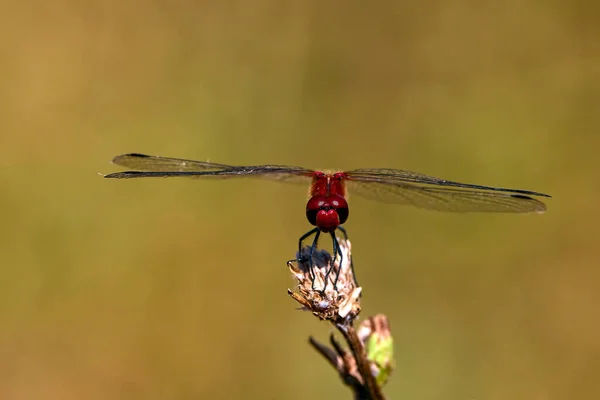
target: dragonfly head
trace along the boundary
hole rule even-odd
[[[327,196],[317,195],[310,198],[306,207],[306,214],[307,218],[312,225],[317,226],[322,232],[332,232],[336,230],[338,226],[346,222],[349,215],[348,204],[344,197],[337,194],[333,194]]]

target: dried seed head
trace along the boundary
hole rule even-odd
[[[298,258],[303,261],[294,260],[288,262],[288,266],[298,283],[297,288],[294,292],[288,289],[288,294],[302,305],[304,309],[309,310],[322,320],[330,320],[336,323],[349,322],[355,319],[360,311],[360,295],[362,288],[356,286],[351,263],[350,241],[338,238],[342,259],[341,266],[338,256],[332,268],[330,254],[324,250],[314,250],[313,257],[314,284],[309,261],[309,246],[303,248]],[[339,269],[339,277],[334,287],[335,279]],[[329,268],[333,269],[328,274]]]

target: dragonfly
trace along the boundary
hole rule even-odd
[[[183,177],[205,179],[218,178],[256,177],[287,182],[309,183],[309,192],[306,208],[306,219],[315,227],[300,237],[298,244],[300,255],[303,242],[314,235],[308,257],[314,286],[313,256],[321,233],[330,235],[333,242],[333,259],[325,277],[326,284],[338,256],[340,266],[343,258],[335,231],[340,230],[347,239],[347,233],[343,226],[349,216],[348,195],[347,190],[364,198],[399,204],[410,205],[429,210],[453,212],[542,213],[546,210],[546,205],[535,197],[551,198],[548,194],[533,191],[462,183],[404,170],[383,168],[370,168],[336,172],[327,172],[286,165],[263,165],[239,166],[134,153],[116,156],[111,162],[132,170],[107,174],[103,178],[116,179]],[[339,268],[333,280],[334,289],[339,277]]]

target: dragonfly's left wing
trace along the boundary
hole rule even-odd
[[[417,207],[439,211],[462,212],[504,212],[513,213],[544,212],[546,208],[545,204],[531,196],[552,197],[546,194],[527,190],[502,188],[462,183],[443,179],[414,172],[392,169],[359,169],[346,172],[350,193],[355,193],[363,197],[398,204],[409,204]]]

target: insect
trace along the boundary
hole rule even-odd
[[[104,178],[123,179],[159,177],[219,178],[256,177],[286,181],[310,182],[309,197],[306,207],[306,216],[310,224],[316,227],[299,238],[299,255],[303,241],[314,234],[309,257],[312,265],[312,256],[321,233],[329,234],[333,242],[333,262],[337,256],[342,257],[335,233],[339,228],[346,237],[346,232],[341,225],[347,221],[349,214],[346,188],[363,197],[391,203],[407,204],[426,209],[453,212],[491,212],[514,213],[544,212],[546,208],[545,204],[531,196],[552,197],[543,193],[526,190],[495,187],[462,183],[438,178],[419,173],[395,169],[371,168],[329,173],[295,166],[274,165],[237,166],[215,163],[131,153],[114,157],[113,163],[133,170],[108,174]],[[340,274],[334,278],[334,288]],[[325,278],[326,283],[332,267]]]

